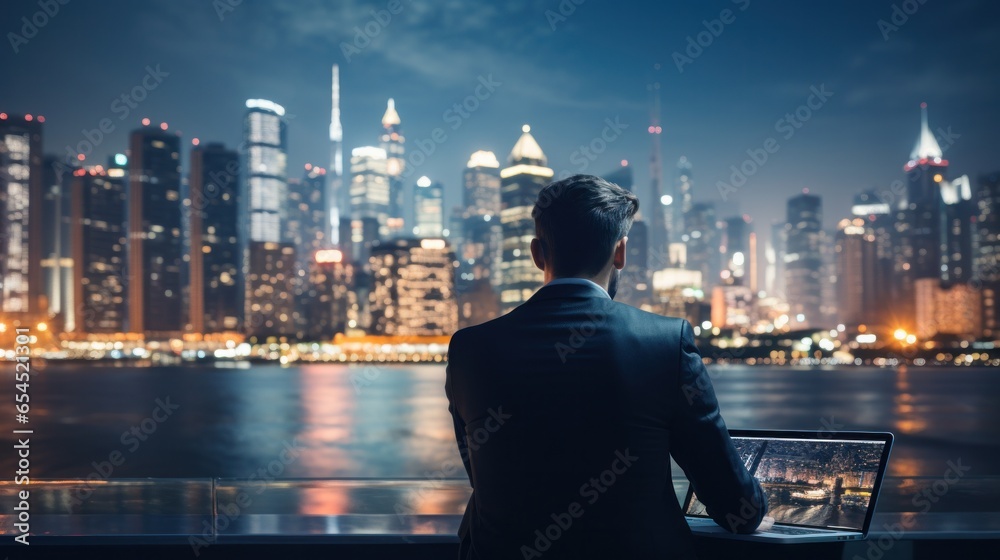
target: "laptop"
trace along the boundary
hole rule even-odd
[[[731,430],[730,435],[749,472],[760,482],[769,500],[769,515],[776,520],[771,530],[746,535],[734,534],[718,525],[708,515],[705,505],[699,501],[692,485],[688,490],[683,509],[692,531],[697,535],[741,540],[796,543],[859,540],[867,537],[894,437],[889,432],[854,432]]]

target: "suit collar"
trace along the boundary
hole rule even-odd
[[[606,291],[595,283],[587,281],[585,282],[558,282],[554,281],[541,287],[528,301],[536,301],[549,299],[572,298],[598,298],[610,301],[610,297]]]

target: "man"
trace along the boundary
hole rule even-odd
[[[612,301],[625,260],[627,235],[639,205],[636,195],[594,176],[578,175],[549,184],[540,193],[532,213],[537,231],[530,248],[535,265],[544,272],[544,285],[525,304],[490,322],[458,331],[450,342],[446,386],[459,447],[473,490],[459,531],[462,559],[513,558],[693,558],[693,539],[678,504],[671,479],[670,456],[681,466],[714,520],[733,532],[750,533],[760,526],[767,509],[766,496],[747,471],[728,436],[710,380],[694,342],[692,328],[686,320],[660,316]]]

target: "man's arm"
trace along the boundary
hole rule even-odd
[[[709,515],[721,526],[735,533],[752,533],[760,524],[767,511],[767,498],[758,482],[749,474],[731,440],[721,414],[711,381],[694,341],[692,328],[687,321],[683,321],[681,331],[678,392],[675,398],[675,411],[671,428],[671,453],[691,482],[700,501],[705,504]]]
[[[459,331],[454,334],[450,341],[448,350],[449,354],[446,372],[445,392],[449,402],[449,411],[452,415],[455,435],[460,455],[469,479],[470,485],[474,487],[464,421],[459,414],[456,406],[454,385],[457,367],[454,359],[461,344],[459,340]]]

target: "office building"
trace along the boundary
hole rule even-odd
[[[423,175],[417,180],[414,192],[414,205],[415,223],[412,234],[419,238],[436,238],[444,236],[444,191],[443,186],[440,182],[436,182]]]
[[[385,149],[373,147],[360,147],[352,150],[351,165],[351,181],[349,189],[350,203],[352,256],[355,262],[366,262],[373,243],[388,237],[388,222],[391,198],[387,156]]]
[[[502,254],[500,296],[502,312],[506,313],[524,302],[542,285],[543,273],[535,267],[530,254],[530,244],[535,232],[532,210],[542,188],[553,179],[554,171],[546,166],[547,159],[539,145],[530,132],[530,127],[524,124],[522,134],[515,144],[508,158],[508,167],[501,170],[501,200]]]
[[[748,272],[751,260],[750,241],[751,229],[749,216],[745,215],[726,219],[720,249],[723,261],[723,268],[721,272],[721,280],[724,285],[750,285]]]
[[[975,280],[981,283],[983,290],[983,319],[984,335],[991,340],[1000,340],[1000,289],[1000,171],[980,177],[976,194],[976,243],[974,263]]]
[[[181,290],[188,280],[183,277],[184,257],[182,222],[180,140],[178,134],[169,131],[166,122],[158,126],[145,126],[131,133],[128,159],[127,218],[128,286],[128,315],[127,330],[151,337],[177,336],[183,329],[185,312]]]
[[[714,205],[710,203],[693,203],[690,211],[685,214],[686,231],[680,240],[687,245],[687,269],[701,272],[703,281],[703,287],[707,293],[721,281],[721,272],[720,235]],[[665,265],[654,265],[653,268],[665,268]]]
[[[44,117],[29,114],[19,115],[0,113],[0,312],[6,317],[13,313],[27,320],[29,316],[43,317],[47,312],[42,281],[43,239],[43,176],[42,129]]]
[[[405,186],[403,175],[405,168],[405,140],[401,130],[401,120],[395,108],[394,100],[390,98],[381,122],[383,129],[380,139],[379,147],[386,151],[386,172],[389,184],[388,230],[387,235],[394,236],[402,234],[406,223],[405,214]]]
[[[192,149],[188,187],[188,194],[185,198],[188,205],[190,234],[188,267],[190,271],[189,310],[190,331],[199,334],[239,331],[242,324],[244,295],[240,289],[239,277],[243,259],[240,243],[240,161],[239,154],[218,143],[197,145]]]
[[[896,293],[894,298],[896,308],[907,324],[912,324],[915,310],[915,281],[919,279],[942,279],[942,269],[941,246],[943,241],[941,184],[947,179],[948,163],[943,157],[943,152],[929,127],[926,102],[921,107],[921,126],[917,142],[904,168],[906,176],[906,193],[901,205],[896,210],[896,249],[894,263]]]
[[[371,332],[378,335],[413,336],[441,336],[453,334],[458,327],[457,307],[454,291],[454,255],[444,238],[409,239],[401,238],[378,243],[373,247],[370,259],[373,287],[370,297]]]
[[[982,299],[980,290],[975,286],[968,284],[943,285],[937,278],[918,279],[915,284],[916,301],[915,299],[916,336],[919,341],[934,339],[946,342],[958,340],[965,341],[974,341],[983,335]]]
[[[786,291],[790,310],[789,321],[791,329],[806,328],[823,328],[821,310],[823,291],[822,264],[823,266],[821,198],[805,192],[790,199],[787,204],[785,273],[786,277]]]
[[[128,287],[127,262],[127,237],[126,220],[127,188],[126,157],[121,153],[116,165],[107,169],[97,167],[74,169],[70,190],[70,254],[73,264],[72,284],[75,321],[74,332],[81,334],[102,333],[120,333],[126,330]]]

